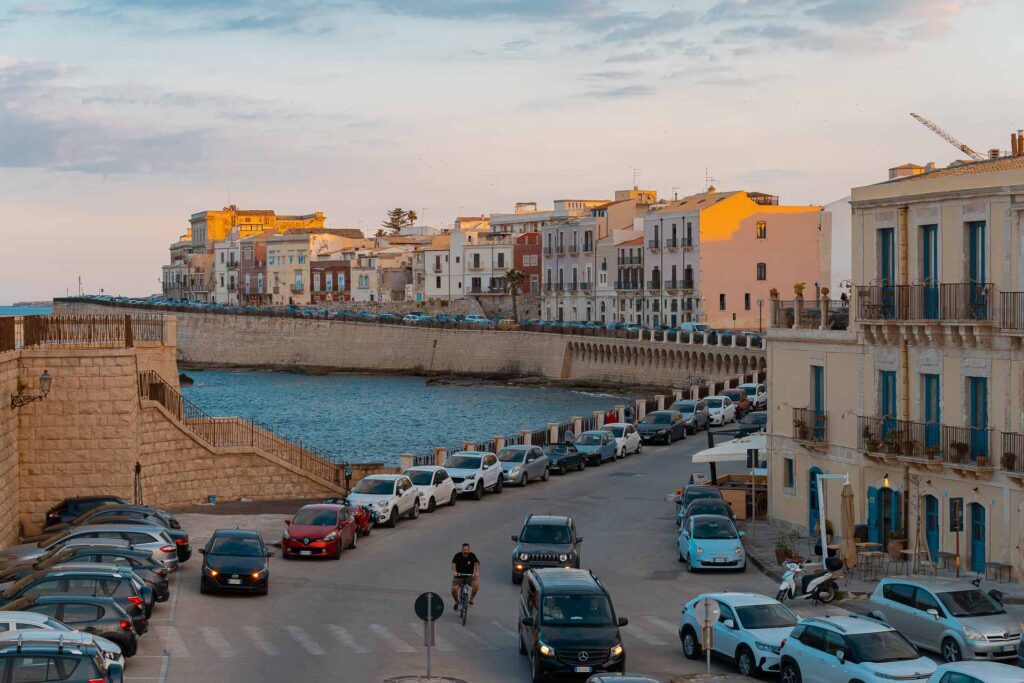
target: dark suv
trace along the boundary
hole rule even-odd
[[[571,517],[563,516],[537,515],[530,514],[527,518],[519,534],[510,537],[515,544],[512,555],[513,572],[512,578],[513,584],[519,584],[522,580],[524,572],[530,568],[555,567],[580,568],[580,557],[579,546],[583,541],[582,537],[577,536],[575,526]]]
[[[113,565],[121,567],[130,567],[133,572],[153,589],[156,602],[163,602],[169,599],[169,570],[153,558],[151,553],[145,551],[95,545],[97,546],[74,546],[60,548],[34,561],[12,566],[0,572],[0,583],[14,582],[37,571],[55,568],[66,568],[66,565],[87,563]]]
[[[120,664],[105,659],[90,634],[59,631],[13,631],[0,634],[0,673],[5,681],[60,681],[64,683],[123,683],[123,669]]]
[[[0,595],[0,606],[5,606],[16,599],[26,597],[32,598],[44,595],[86,595],[102,597],[111,597],[132,619],[136,632],[141,636],[148,628],[145,599],[138,591],[130,576],[118,571],[77,570],[57,571],[51,570],[37,572],[25,577],[5,589]]]
[[[625,672],[625,655],[619,628],[627,625],[628,619],[616,617],[608,591],[591,571],[550,568],[528,570],[524,576],[520,597],[518,634],[520,654],[530,657],[533,683],[545,680],[551,675],[579,675],[584,677],[600,672]]]
[[[137,637],[132,619],[112,598],[72,595],[50,595],[31,598],[22,598],[6,605],[4,610],[31,612],[48,616],[58,620],[75,630],[97,635],[113,642],[118,646],[125,657],[133,657],[137,651]]]
[[[44,528],[65,522],[69,522],[90,510],[103,505],[114,504],[129,504],[123,498],[107,495],[92,496],[68,498],[50,508],[45,515]]]

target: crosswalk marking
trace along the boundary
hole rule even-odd
[[[163,636],[163,643],[165,651],[176,657],[182,657],[186,658],[191,656],[189,650],[185,645],[176,626],[168,626]]]
[[[369,629],[396,652],[403,653],[415,653],[416,649],[403,640],[395,633],[383,624],[376,623],[369,625]]]
[[[435,631],[434,639],[437,649],[444,652],[452,652],[456,649],[452,644],[437,633],[436,626]],[[410,631],[414,634],[418,635],[422,641],[423,626],[423,622],[409,622],[407,625]]]
[[[261,628],[253,626],[246,626],[243,630],[258,649],[268,655],[274,655],[279,654],[279,650],[266,638]]]
[[[355,652],[359,654],[365,654],[369,652],[367,648],[359,644],[353,637],[346,628],[335,624],[328,624],[327,628],[338,641],[344,645],[350,648]]]
[[[299,643],[309,654],[316,656],[320,656],[325,654],[325,650],[318,644],[306,630],[298,626],[293,625],[289,625],[285,627],[287,631],[295,641]]]
[[[479,636],[471,630],[465,628],[462,633],[469,639],[474,641],[476,644],[476,649],[495,649],[496,645],[492,642],[485,641]]]
[[[518,635],[510,630],[499,622],[494,619],[491,623],[506,634],[512,637],[518,637]]]
[[[678,625],[654,616],[645,616],[644,619],[650,623],[674,634],[678,634]]]
[[[225,658],[233,657],[235,653],[228,642],[217,628],[210,627],[200,627],[199,629],[204,639],[220,657]]]
[[[664,646],[665,642],[656,636],[631,622],[626,628],[626,633],[636,637],[646,643],[653,646]]]

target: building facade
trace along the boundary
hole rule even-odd
[[[522,287],[522,294],[540,294],[542,267],[542,255],[541,236],[539,232],[525,232],[515,236],[513,252],[513,265],[515,269],[523,273],[525,277]]]

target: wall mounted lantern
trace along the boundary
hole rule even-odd
[[[32,402],[45,399],[51,388],[52,382],[52,378],[48,373],[45,369],[39,379],[40,391],[39,395],[11,395],[11,400],[10,404],[12,409],[20,407]]]

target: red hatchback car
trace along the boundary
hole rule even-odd
[[[291,558],[313,556],[321,557],[326,556],[339,559],[344,548],[355,548],[357,543],[357,526],[348,508],[342,505],[321,503],[303,506],[291,520],[285,520],[287,527],[281,542],[283,558]]]

